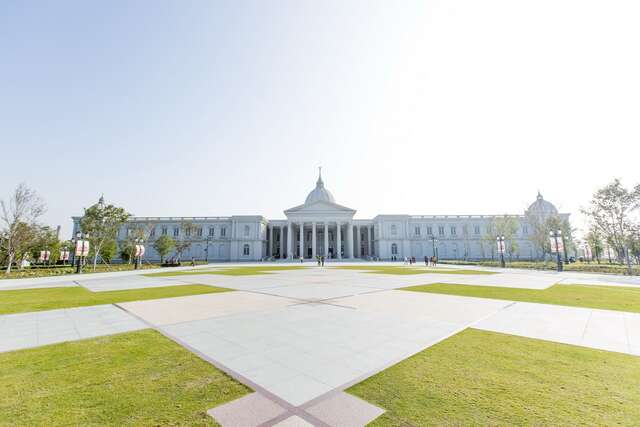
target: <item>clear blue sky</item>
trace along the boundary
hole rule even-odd
[[[639,5],[633,1],[455,1],[126,1],[2,2],[0,9],[0,198],[6,198],[19,182],[26,182],[46,199],[49,209],[44,221],[70,231],[70,216],[79,214],[103,192],[108,201],[124,206],[138,216],[260,214],[281,219],[283,210],[301,203],[314,184],[318,165],[323,165],[326,184],[340,203],[356,209],[360,218],[382,213],[434,214],[519,213],[533,200],[538,189],[564,211],[577,212],[596,188],[618,175],[629,185],[639,181],[640,112]]]

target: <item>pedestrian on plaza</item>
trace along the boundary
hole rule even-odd
[[[319,255],[317,255],[316,258],[317,262],[317,266],[320,266],[321,264],[321,260]]]
[[[304,259],[302,255],[300,255],[300,262],[303,263],[304,261]]]
[[[429,264],[429,258],[426,256],[424,256],[425,267],[426,265],[428,268]]]
[[[321,266],[324,267],[325,259],[324,255],[322,255],[321,258]]]
[[[195,264],[195,259],[193,256],[191,259],[191,266],[194,267],[195,267],[196,263]]]

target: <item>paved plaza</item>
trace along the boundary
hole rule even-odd
[[[640,355],[640,314],[405,291],[397,288],[430,283],[451,283],[541,289],[560,283],[582,283],[639,286],[633,279],[583,274],[497,270],[498,274],[488,275],[431,273],[411,275],[396,275],[309,265],[307,269],[279,271],[261,275],[234,276],[214,274],[162,277],[142,276],[150,271],[65,278],[1,283],[0,289],[16,289],[62,286],[81,286],[94,292],[191,284],[213,285],[236,290],[229,292],[0,316],[0,352],[146,328],[154,328],[252,388],[256,393],[209,411],[222,425],[363,425],[384,411],[342,392],[346,388],[468,327],[636,355]]]

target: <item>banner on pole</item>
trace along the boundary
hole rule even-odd
[[[78,240],[77,242],[76,240],[76,245],[75,256],[81,256],[85,257],[88,256],[89,252],[89,247],[90,245],[88,240]]]
[[[554,253],[563,252],[564,250],[562,238],[558,237],[559,238],[551,237],[550,238],[550,242],[551,252]]]
[[[504,241],[500,240],[498,240],[497,243],[498,249],[498,253],[500,254],[504,254],[506,250],[506,246]]]
[[[140,245],[138,244],[136,245],[135,246],[135,257],[140,257],[144,256],[145,250],[145,249],[144,245]]]

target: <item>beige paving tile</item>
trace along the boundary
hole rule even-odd
[[[144,301],[118,304],[124,309],[155,325],[164,325],[230,315],[239,313],[252,312],[280,308],[297,302],[290,299],[240,291],[228,292]]]
[[[351,427],[364,426],[374,420],[386,411],[347,393],[341,392],[330,397],[305,410],[307,412],[322,421],[333,427]]]
[[[252,393],[228,403],[206,411],[211,416],[223,427],[254,427],[266,422],[283,414],[286,412],[284,408],[259,393]]]

